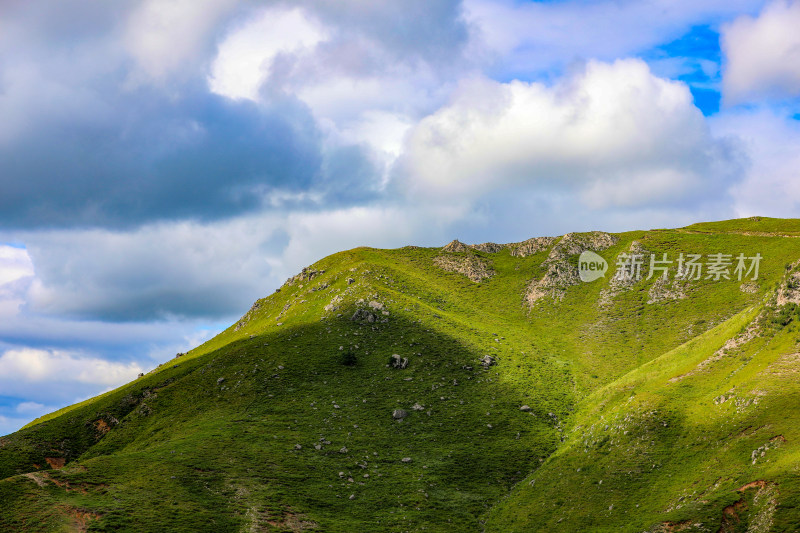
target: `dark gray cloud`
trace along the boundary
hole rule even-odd
[[[158,91],[140,90],[133,94],[97,95],[105,99],[75,118],[43,120],[28,133],[0,147],[0,219],[5,226],[29,227],[85,225],[124,226],[149,220],[187,218],[213,219],[239,213],[261,206],[263,194],[280,189],[295,191],[310,189],[321,171],[320,141],[315,125],[301,104],[289,101],[266,110],[248,102],[234,102],[207,93],[193,92],[174,102]]]
[[[468,26],[464,18],[461,0],[408,0],[401,2],[365,2],[358,0],[331,2],[324,0],[313,0],[306,3],[322,21],[340,30],[336,40],[346,41],[364,36],[374,43],[378,43],[392,63],[403,62],[419,62],[442,67],[452,66],[461,57],[470,37]]]
[[[123,37],[131,9],[103,7],[92,13],[92,4],[71,4],[68,13],[58,4],[48,9],[16,3],[5,9],[10,30],[0,41],[0,112],[7,119],[0,126],[0,229],[72,227],[102,227],[127,228],[158,220],[214,220],[262,209],[311,208],[314,203],[332,206],[372,197],[379,172],[368,147],[358,145],[326,147],[323,134],[307,106],[292,95],[277,90],[262,103],[229,99],[209,92],[205,77],[215,41],[222,33],[228,20],[222,16],[196,45],[201,54],[187,54],[187,63],[164,75],[162,65],[147,67],[163,77],[148,80],[130,47]],[[147,55],[142,61],[156,61]],[[81,20],[75,25],[64,22]]]

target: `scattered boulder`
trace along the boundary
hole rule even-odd
[[[408,365],[409,361],[408,358],[401,357],[399,354],[391,354],[388,365],[392,368],[399,369],[405,369]]]
[[[393,419],[397,420],[401,420],[407,417],[409,413],[403,409],[395,409],[392,414]]]
[[[495,358],[487,354],[480,360],[480,364],[485,368],[488,369],[488,368],[497,364]]]
[[[527,405],[523,405],[520,407],[520,411],[526,412],[530,412],[531,411],[531,407]]]
[[[347,281],[347,285],[350,285],[354,283],[355,281],[355,279],[351,278],[347,278],[346,283]]]
[[[419,411],[420,411],[424,410],[424,406],[418,403],[416,403],[412,406],[412,410]]]
[[[401,459],[401,462],[406,463],[408,463],[412,461],[413,460],[409,457],[405,457]]]
[[[374,323],[376,320],[376,315],[366,309],[357,309],[350,319],[355,322],[368,323]]]
[[[217,384],[220,384],[224,382],[225,380],[225,378],[223,377],[221,377],[217,379]]]

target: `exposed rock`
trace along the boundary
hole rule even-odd
[[[365,309],[357,309],[350,319],[355,322],[366,323],[374,323],[377,318],[375,314]]]
[[[517,243],[512,243],[505,246],[509,249],[511,255],[517,257],[526,257],[547,249],[556,241],[556,237],[536,237]]]
[[[396,369],[405,369],[408,365],[409,361],[408,358],[402,357],[398,354],[392,354],[389,360],[389,366]]]
[[[524,405],[520,407],[520,411],[526,412],[530,412],[531,411],[531,407],[527,405]]]
[[[632,241],[628,250],[616,256],[614,264],[609,267],[614,269],[614,273],[609,282],[610,289],[617,294],[623,290],[630,289],[637,283],[645,279],[648,271],[651,252],[643,247],[639,241]]]
[[[408,412],[403,409],[395,409],[392,414],[393,419],[397,420],[401,420],[407,417],[408,416]]]
[[[660,274],[654,282],[648,292],[648,304],[656,303],[668,300],[675,300],[688,298],[685,292],[685,281],[674,278],[669,279],[669,273],[667,278]]]
[[[385,305],[377,301],[373,300],[368,303],[368,306],[376,310],[383,310]]]
[[[485,259],[472,255],[441,255],[434,258],[433,261],[436,265],[445,270],[462,274],[469,278],[472,281],[477,283],[494,275],[494,272]]]
[[[442,246],[442,251],[451,253],[458,252],[464,252],[469,250],[469,247],[456,239],[452,241],[443,247]]]
[[[750,294],[754,294],[758,292],[758,284],[751,281],[741,283],[740,287],[740,291],[744,293]]]
[[[411,408],[411,409],[416,411],[420,411],[424,410],[424,406],[418,403],[415,403]]]
[[[563,236],[552,248],[547,258],[542,264],[547,270],[541,279],[532,281],[529,285],[525,296],[529,305],[548,295],[556,299],[563,298],[566,288],[580,283],[577,266],[570,263],[568,258],[588,250],[597,251],[609,248],[618,242],[618,237],[604,232],[591,232],[587,233],[570,233]]]
[[[307,267],[302,269],[300,273],[287,279],[284,285],[292,286],[299,282],[308,282],[325,272],[324,270],[318,270]]]
[[[487,354],[480,361],[480,363],[483,367],[488,369],[488,368],[497,364],[495,358]]]
[[[785,277],[778,291],[776,303],[779,307],[790,303],[800,304],[800,261],[797,261],[789,266]]]
[[[506,246],[497,243],[487,242],[488,243],[474,244],[469,246],[471,249],[487,253],[497,253],[504,249]]]
[[[337,295],[324,307],[324,311],[328,312],[332,312],[338,310],[343,299],[342,295]]]

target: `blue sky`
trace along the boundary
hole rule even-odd
[[[440,245],[451,240],[513,242],[536,236],[595,229],[618,231],[755,215],[799,217],[800,208],[800,2],[743,0],[518,2],[499,0],[318,1],[144,0],[125,2],[45,0],[38,2],[3,2],[0,14],[0,434],[11,432],[36,416],[114,387],[214,335],[303,267],[328,254],[356,246]]]

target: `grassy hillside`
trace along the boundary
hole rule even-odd
[[[0,441],[0,529],[12,531],[602,531],[795,531],[800,529],[797,429],[800,360],[798,356],[800,221],[759,218],[699,224],[676,230],[575,234],[506,245],[452,243],[445,248],[355,249],[327,257],[295,276],[273,294],[257,301],[241,320],[210,341],[120,389],[44,417]],[[676,280],[678,254],[732,254],[729,279]],[[612,279],[618,257],[651,253],[672,259],[667,278],[632,280]],[[609,262],[609,273],[599,280],[583,284],[577,277],[578,254],[593,249]],[[735,256],[762,255],[758,280],[735,279]]]

